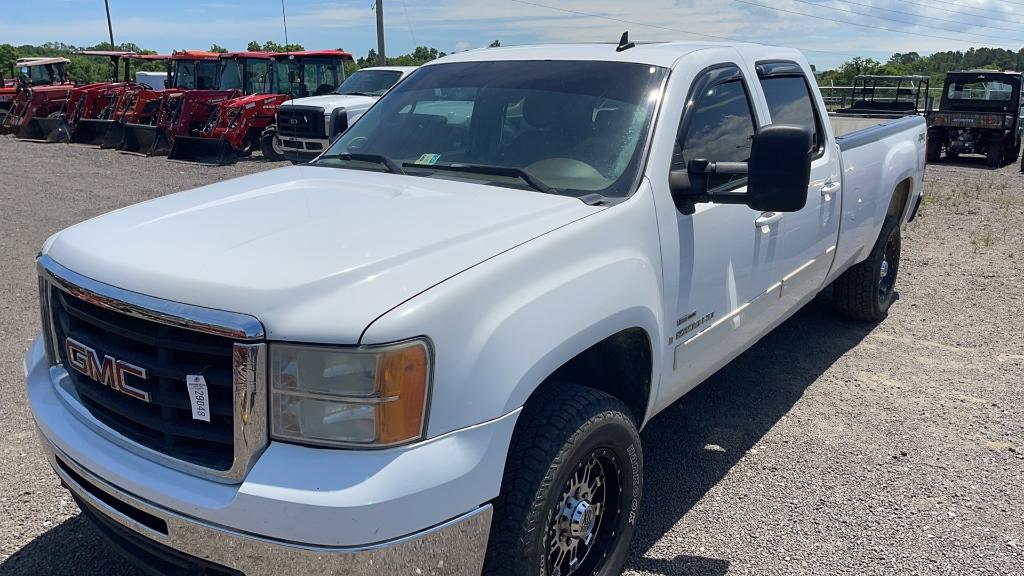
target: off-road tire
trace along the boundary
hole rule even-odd
[[[926,160],[930,163],[935,163],[939,161],[941,157],[943,142],[941,138],[928,138],[926,150]]]
[[[895,284],[899,268],[899,257],[901,246],[901,234],[898,218],[887,215],[880,234],[868,258],[864,261],[850,268],[833,282],[833,305],[840,314],[851,319],[869,322],[876,322],[885,318],[892,303],[896,298]],[[882,275],[883,261],[887,270],[887,276]],[[883,283],[888,280],[888,290],[883,290]]]
[[[276,130],[266,130],[261,134],[259,144],[261,152],[265,160],[272,161],[280,161],[285,159],[285,156],[278,151],[274,145],[274,140],[276,137]]]
[[[995,168],[1002,167],[1004,160],[1004,155],[1005,143],[1003,139],[998,139],[991,142],[990,143],[987,150],[986,159],[987,166]]]
[[[584,461],[596,454],[612,455],[617,461],[617,481],[606,481],[608,492],[616,492],[617,502],[602,507],[604,515],[595,529],[592,546],[572,576],[608,575],[619,574],[627,556],[635,528],[642,491],[643,463],[639,434],[629,411],[621,401],[603,392],[576,385],[559,383],[539,393],[528,402],[518,420],[505,467],[500,494],[493,504],[494,513],[483,573],[487,576],[549,576],[549,551],[548,542],[555,530],[552,523],[563,500],[566,487]],[[608,511],[617,507],[616,515]],[[617,482],[619,490],[611,490]]]

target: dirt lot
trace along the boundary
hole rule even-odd
[[[837,320],[822,297],[647,426],[643,436],[648,474],[642,520],[627,573],[648,575],[889,574],[1024,574],[1024,179],[1014,165],[995,172],[973,163],[929,166],[926,202],[918,219],[905,232],[898,301],[887,320],[874,327]],[[39,455],[22,382],[21,356],[39,328],[33,258],[47,235],[84,218],[151,197],[275,166],[255,160],[227,168],[198,167],[74,146],[30,144],[0,136],[0,288],[0,393],[0,529],[0,574],[110,575],[136,574],[95,535]]]

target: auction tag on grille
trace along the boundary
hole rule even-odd
[[[201,420],[210,423],[209,398],[208,388],[204,376],[200,375],[187,375],[187,387],[191,403],[192,413],[193,420]]]

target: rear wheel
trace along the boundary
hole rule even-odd
[[[1003,165],[1003,160],[1005,143],[1003,139],[997,139],[990,142],[988,148],[986,158],[986,164],[990,167],[999,167]]]
[[[895,299],[895,284],[899,268],[901,247],[901,236],[899,222],[896,217],[887,216],[878,239],[869,256],[866,260],[852,267],[833,282],[833,303],[839,313],[851,319],[874,322],[884,319],[892,303]]]
[[[284,149],[279,139],[276,134],[276,130],[265,130],[260,138],[260,149],[265,159],[273,161],[280,161],[285,159],[284,154]]]
[[[927,138],[926,158],[927,162],[932,163],[938,162],[941,156],[943,143],[941,138]]]
[[[618,399],[599,391],[570,384],[557,384],[528,403],[519,419],[505,469],[501,492],[494,504],[494,516],[484,569],[486,576],[588,576],[620,573],[629,550],[641,496],[643,472],[642,454],[637,429],[627,409]]]

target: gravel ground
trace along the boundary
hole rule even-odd
[[[1024,418],[1021,384],[1024,380],[1024,232],[1024,182],[1015,165],[994,172],[970,160],[966,164],[929,166],[927,181],[929,198],[916,221],[905,232],[898,301],[887,320],[876,326],[838,321],[821,297],[650,424],[643,433],[647,474],[644,508],[627,574],[681,576],[808,574],[999,574],[1024,574]],[[0,281],[5,295],[0,304],[0,391],[6,399],[0,412],[0,574],[113,575],[137,574],[95,535],[39,454],[25,397],[20,358],[38,327],[33,257],[48,234],[87,217],[155,196],[275,166],[254,160],[227,167],[200,167],[73,146],[31,144],[0,136],[3,176],[0,189]]]

